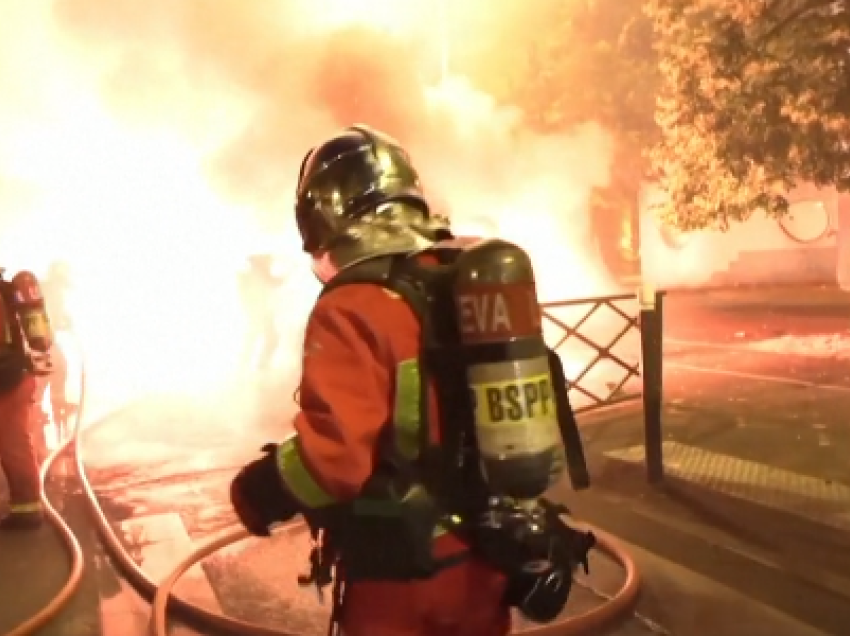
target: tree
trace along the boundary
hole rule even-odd
[[[662,77],[656,116],[663,135],[651,154],[654,169],[668,197],[659,210],[663,218],[684,230],[711,227],[725,229],[730,222],[744,220],[757,209],[777,218],[788,210],[787,192],[804,183],[850,191],[850,14],[845,1],[821,0],[648,0],[647,11],[654,24]]]
[[[642,11],[643,0],[537,0],[520,3],[487,53],[491,68],[499,71],[483,79],[483,87],[502,100],[518,106],[524,111],[527,124],[540,132],[559,132],[588,121],[599,122],[614,137],[615,153],[610,186],[596,192],[593,208],[594,229],[607,262],[613,270],[622,259],[622,226],[628,221],[636,232],[639,191],[648,171],[646,152],[658,139],[658,128],[654,120],[655,92],[659,77],[651,22]],[[499,7],[503,17],[510,3],[506,2]],[[636,235],[631,250],[636,257]]]

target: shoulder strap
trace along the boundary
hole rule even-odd
[[[15,352],[24,358],[28,352],[23,337],[23,333],[16,305],[15,292],[13,284],[9,281],[0,279],[0,299],[3,303],[11,339],[11,344]]]
[[[337,274],[322,290],[320,297],[340,287],[352,284],[371,284],[378,285],[398,295],[412,310],[421,326],[421,341],[424,346],[431,337],[431,324],[427,293],[411,278],[403,275],[410,256],[403,254],[370,259],[354,265]],[[419,360],[420,384],[419,407],[419,455],[424,454],[431,444],[429,423],[430,419],[429,386],[431,379],[428,364],[423,354],[425,347],[421,345]],[[393,458],[393,464],[406,463],[399,458]],[[396,465],[400,470],[405,467]]]
[[[399,259],[404,257],[400,256],[388,256],[375,258],[360,262],[343,270],[335,276],[325,285],[320,293],[320,297],[325,295],[338,288],[351,284],[373,284],[386,287]]]
[[[440,305],[446,294],[446,268],[453,259],[436,249],[437,265],[430,267],[419,266],[416,259],[419,254],[404,254],[371,259],[350,267],[339,274],[322,289],[322,295],[344,285],[365,283],[378,285],[398,295],[413,311],[420,325],[420,349],[419,360],[420,384],[419,407],[419,456],[418,467],[411,466],[409,462],[400,462],[409,466],[395,466],[407,472],[418,469],[417,475],[430,491],[435,474],[426,465],[435,454],[430,435],[431,408],[430,403],[430,386],[435,386],[441,426],[440,456],[454,457],[461,452],[462,438],[462,423],[449,412],[453,399],[451,387],[455,382],[445,377],[446,344],[441,325],[436,324],[435,317],[444,311]]]

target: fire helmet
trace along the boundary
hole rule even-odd
[[[296,193],[296,221],[303,243],[303,250],[316,258],[328,255],[338,269],[373,256],[410,251],[442,238],[448,232],[445,220],[432,217],[417,172],[404,148],[391,136],[363,125],[356,125],[342,131],[308,152],[302,163]]]

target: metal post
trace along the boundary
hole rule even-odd
[[[646,286],[639,290],[640,312],[640,323],[643,387],[644,433],[645,456],[648,482],[655,484],[663,480],[664,472],[662,449],[662,411],[663,349],[662,335],[663,329],[663,293]]]

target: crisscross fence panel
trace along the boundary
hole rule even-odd
[[[569,384],[573,405],[576,412],[585,412],[625,400],[640,398],[641,392],[639,385],[640,375],[639,317],[636,296],[619,295],[543,303],[544,335],[548,343],[562,359]]]
[[[543,303],[544,333],[547,342],[559,355],[564,365],[572,404],[576,413],[583,413],[630,400],[643,400],[648,473],[651,481],[661,480],[661,426],[663,293],[643,288],[636,294],[623,294]]]

